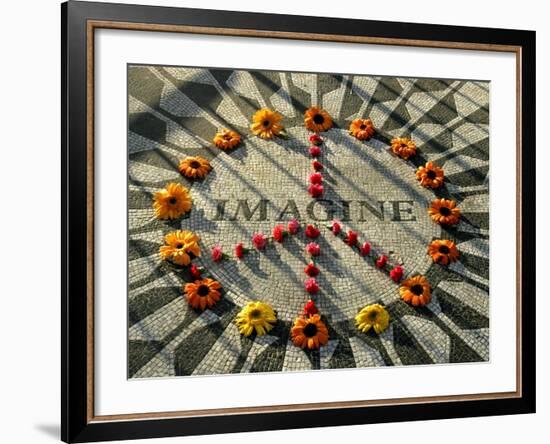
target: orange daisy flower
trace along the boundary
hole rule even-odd
[[[282,120],[282,116],[278,113],[269,109],[264,108],[257,111],[252,117],[253,123],[249,126],[254,134],[263,139],[271,139],[280,134],[284,128],[280,121]]]
[[[221,129],[223,130],[218,131],[215,136],[213,142],[215,145],[217,147],[224,150],[228,150],[233,148],[237,146],[241,141],[241,137],[236,131],[225,129]]]
[[[201,280],[197,280],[192,283],[188,283],[184,285],[184,289],[187,301],[192,308],[200,308],[203,312],[207,307],[211,307],[220,300],[221,296],[220,290],[222,287],[220,283],[210,278],[206,278]]]
[[[329,114],[324,110],[318,107],[310,107],[305,111],[304,116],[304,123],[307,129],[314,132],[321,132],[329,130],[333,125],[333,121]]]
[[[443,184],[444,180],[444,173],[443,169],[438,167],[432,162],[428,162],[423,166],[418,167],[416,174],[417,178],[420,182],[423,187],[429,187],[433,189],[438,188]]]
[[[402,158],[406,160],[410,157],[416,155],[416,144],[411,139],[407,138],[394,138],[391,142],[391,148],[393,153]]]
[[[461,213],[460,209],[456,207],[456,201],[447,199],[435,199],[431,204],[430,208],[428,208],[428,212],[433,220],[441,225],[453,225],[458,224]]]
[[[190,156],[181,160],[178,168],[180,173],[189,178],[195,179],[196,178],[203,178],[210,172],[212,168],[208,160],[199,156]]]
[[[191,262],[191,258],[190,253],[199,258],[201,251],[198,242],[201,238],[199,236],[192,232],[184,230],[177,230],[166,235],[164,239],[165,245],[161,246],[159,251],[160,255],[163,260],[172,260],[175,264],[186,266]]]
[[[350,134],[360,140],[366,140],[370,138],[374,135],[375,131],[373,124],[371,119],[354,119],[351,123],[349,129]]]
[[[412,304],[414,306],[425,306],[431,301],[431,288],[429,283],[425,277],[420,275],[418,275],[405,280],[399,290],[401,299],[408,303]]]
[[[428,253],[432,258],[434,262],[439,264],[446,265],[457,260],[459,256],[459,252],[454,241],[448,240],[443,240],[439,239],[433,241],[428,247]]]
[[[319,314],[315,314],[308,317],[298,317],[291,329],[291,337],[294,344],[295,345],[302,348],[317,349],[328,342],[328,329],[321,319]]]
[[[165,188],[155,193],[154,196],[153,206],[157,219],[174,219],[191,210],[192,204],[192,200],[187,188],[180,184],[176,183],[169,183]]]

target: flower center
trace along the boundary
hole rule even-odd
[[[320,125],[321,124],[324,122],[324,117],[320,114],[315,114],[313,118],[313,120],[315,123]]]
[[[419,284],[416,284],[412,286],[410,290],[411,290],[412,293],[418,296],[423,294],[423,286]]]
[[[308,337],[312,337],[316,335],[317,331],[317,327],[316,325],[312,323],[308,323],[304,328],[303,331],[305,336]]]
[[[365,130],[367,127],[367,125],[363,124],[361,124],[360,127],[361,130]]]
[[[435,171],[431,170],[430,169],[427,173],[427,177],[432,180],[436,178],[436,174]]]
[[[177,249],[182,249],[184,245],[182,243],[178,243],[176,246]]]
[[[439,252],[443,254],[448,254],[450,251],[449,247],[445,245],[441,245],[439,248]]]
[[[377,319],[378,313],[375,311],[370,311],[368,315],[368,319],[371,321],[375,321]]]
[[[169,202],[169,204],[173,205],[177,203],[177,199],[175,197],[171,197],[168,202]]]
[[[192,160],[190,164],[191,168],[196,169],[200,167],[200,162],[199,162],[195,160],[193,162]]]
[[[249,315],[251,319],[257,319],[261,317],[261,310],[257,309],[253,309],[250,313]]]
[[[209,294],[210,290],[208,286],[204,284],[200,285],[197,291],[197,294],[202,297],[206,296]]]
[[[263,126],[265,127],[269,127],[270,125],[270,121],[268,120],[264,120],[262,123]]]
[[[222,134],[224,135],[222,136],[224,140],[231,140],[232,136],[228,133],[224,133],[226,134]]]
[[[408,145],[404,143],[401,143],[400,147],[403,149],[408,147]]]
[[[449,208],[445,207],[441,207],[439,211],[441,215],[445,216],[449,216],[451,214],[451,210]]]

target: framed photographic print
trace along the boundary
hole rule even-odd
[[[62,439],[78,442],[535,412],[535,32],[71,1],[62,5],[63,114]]]

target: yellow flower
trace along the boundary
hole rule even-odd
[[[182,214],[191,210],[192,200],[187,188],[180,184],[176,183],[169,183],[165,188],[155,193],[154,196],[153,206],[157,219],[175,219],[182,215]]]
[[[391,140],[391,148],[394,154],[406,160],[410,157],[416,154],[416,146],[415,142],[410,139],[406,138],[395,138]]]
[[[161,246],[159,251],[160,255],[163,260],[170,260],[179,265],[188,265],[191,261],[190,253],[197,257],[200,257],[201,251],[198,242],[201,238],[194,233],[184,230],[177,230],[166,235],[164,239],[165,245]]]
[[[372,327],[377,334],[378,334],[384,331],[388,327],[390,319],[389,313],[387,311],[384,307],[378,304],[372,304],[364,307],[355,317],[356,327],[361,331],[365,333],[369,331]]]
[[[316,107],[311,107],[305,111],[304,118],[304,123],[307,129],[314,132],[319,132],[326,131],[331,128],[332,128],[333,124],[332,118],[330,116],[326,111],[320,108]]]
[[[280,123],[282,116],[276,112],[265,108],[257,111],[252,118],[253,122],[250,127],[253,133],[263,139],[271,139],[275,136],[278,136],[284,128]]]
[[[256,301],[252,301],[247,304],[238,314],[235,321],[240,333],[246,336],[250,336],[255,331],[258,336],[264,335],[272,329],[277,320],[273,308],[267,303]]]
[[[192,157],[190,156],[180,161],[178,169],[180,173],[189,178],[203,178],[210,172],[212,168],[208,160],[199,156]]]
[[[217,147],[221,149],[226,150],[233,148],[238,145],[241,141],[241,137],[236,131],[226,129],[222,129],[216,133],[215,138],[214,136],[213,142]]]

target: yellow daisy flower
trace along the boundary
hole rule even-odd
[[[250,336],[255,331],[258,336],[264,335],[271,330],[276,322],[276,315],[272,307],[267,303],[256,301],[252,301],[247,304],[239,313],[236,318],[236,324],[241,334],[245,336]]]
[[[253,133],[263,139],[271,139],[274,137],[279,135],[284,128],[280,123],[282,116],[276,112],[265,108],[257,111],[252,118],[253,122],[250,127]]]
[[[198,244],[200,237],[192,232],[184,230],[177,230],[167,234],[164,239],[165,245],[161,246],[159,251],[162,259],[165,260],[171,259],[176,264],[185,266],[190,264],[191,260],[190,253],[199,258],[201,252],[200,247]]]
[[[187,188],[180,184],[176,183],[169,183],[165,188],[155,193],[154,196],[153,206],[157,219],[174,219],[191,210],[192,204],[192,200]]]
[[[361,331],[367,333],[372,327],[377,334],[378,334],[384,331],[388,327],[390,319],[389,314],[385,308],[379,304],[372,304],[364,307],[355,317],[356,327]]]

